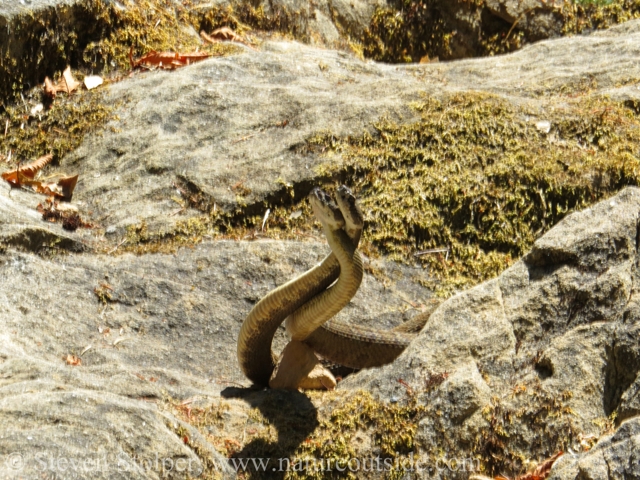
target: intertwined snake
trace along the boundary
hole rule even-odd
[[[355,199],[348,189],[342,185],[337,191],[338,209],[331,201],[330,197],[317,187],[310,195],[310,202],[332,249],[332,253],[325,258],[321,264],[270,292],[257,303],[247,316],[240,330],[237,347],[238,360],[245,375],[257,385],[267,385],[278,360],[271,350],[271,344],[276,331],[280,324],[287,318],[287,329],[294,340],[302,340],[324,358],[338,364],[358,368],[381,366],[394,360],[409,344],[426,321],[428,314],[420,315],[398,329],[386,331],[369,329],[341,323],[330,319],[349,302],[359,287],[362,277],[362,262],[356,250],[363,224],[362,214],[355,205]],[[328,288],[338,278],[337,282]]]

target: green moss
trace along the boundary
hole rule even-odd
[[[359,472],[350,471],[349,466],[354,470],[356,465],[352,459],[357,459],[361,462],[366,458],[370,461],[379,455],[382,468],[388,465],[387,478],[393,478],[404,473],[403,468],[416,448],[415,439],[418,421],[425,415],[426,408],[417,403],[415,396],[410,395],[407,402],[389,403],[377,400],[368,392],[360,391],[343,398],[321,421],[314,434],[298,448],[292,460],[292,464],[311,465],[310,471],[293,472],[286,478],[327,478],[327,468],[331,471],[331,478],[361,478],[364,465],[362,464]],[[364,452],[357,450],[357,435],[364,433],[371,440],[370,451]],[[369,472],[373,466],[369,464]]]
[[[39,87],[27,93],[25,102],[16,103],[4,108],[4,112],[0,113],[0,154],[6,159],[11,151],[12,163],[30,161],[49,153],[53,154],[53,164],[58,164],[65,155],[77,147],[82,141],[85,135],[101,127],[111,118],[114,107],[104,104],[101,91],[79,91],[69,96],[60,93],[53,103],[42,111],[33,115],[29,113],[32,107],[41,100]],[[6,135],[3,134],[6,128]]]
[[[223,43],[213,45],[203,44],[198,33],[203,29],[210,31],[221,26],[239,27],[239,22],[229,9],[218,8],[214,10],[196,11],[189,2],[177,3],[166,0],[145,0],[138,2],[125,2],[125,8],[119,8],[114,5],[105,5],[96,10],[96,16],[108,25],[105,33],[96,40],[88,43],[83,53],[83,60],[88,66],[109,71],[115,68],[125,70],[130,68],[130,55],[138,57],[153,50],[158,51],[191,52],[198,50],[216,55],[237,52],[239,47]]]
[[[69,4],[62,4],[14,16],[0,35],[0,98],[9,99],[17,97],[24,89],[43,81],[44,77],[62,70],[69,64],[78,68],[106,73],[130,68],[129,54],[138,57],[152,50],[181,52],[204,51],[218,56],[240,51],[240,47],[227,43],[206,44],[201,41],[198,33],[202,30],[209,32],[220,27],[229,27],[242,34],[254,29],[276,32],[304,40],[306,35],[299,18],[299,12],[291,12],[281,6],[268,13],[261,8],[246,4],[229,7],[208,5],[195,5],[188,0],[177,2],[166,0],[152,0],[113,2],[97,0]]]
[[[413,62],[432,59],[450,59],[494,55],[514,51],[529,43],[539,40],[522,28],[522,17],[511,24],[497,17],[489,11],[483,0],[460,3],[458,14],[442,13],[439,3],[428,0],[398,0],[393,7],[380,7],[375,11],[368,28],[362,38],[364,55],[379,61],[392,62]],[[640,17],[640,3],[636,0],[604,0],[594,1],[566,2],[551,12],[562,27],[560,32],[564,35],[572,35],[595,29],[603,29],[628,20]],[[528,10],[525,15],[536,15],[537,10]]]
[[[421,468],[448,465],[448,459],[455,459],[459,468],[463,465],[470,473],[515,476],[531,469],[535,461],[571,447],[581,436],[573,425],[574,414],[567,405],[572,396],[569,391],[559,394],[548,391],[537,379],[514,387],[511,393],[493,399],[471,420],[460,427],[464,432],[451,428],[451,420],[442,412],[441,391],[435,384],[416,391],[407,387],[406,394],[393,403],[377,399],[368,392],[307,392],[307,397],[316,407],[316,416],[302,409],[283,409],[281,405],[291,402],[290,394],[279,391],[266,392],[250,404],[259,406],[247,412],[248,418],[240,438],[228,431],[223,438],[210,433],[223,429],[222,412],[230,408],[224,402],[207,407],[190,408],[174,401],[170,401],[170,409],[205,435],[222,454],[229,457],[270,459],[270,466],[278,465],[278,459],[283,459],[282,479],[361,478],[405,479],[408,470],[418,462]],[[271,478],[270,473],[251,469],[239,472],[242,478]],[[417,436],[420,429],[428,431],[428,443]]]
[[[329,135],[312,141],[331,150],[328,154],[341,158],[321,170],[320,175],[338,178],[352,187],[367,215],[363,241],[391,258],[403,262],[411,261],[414,254],[431,249],[449,249],[448,254],[442,252],[428,253],[417,258],[428,270],[432,281],[425,282],[444,294],[495,276],[530,248],[534,240],[570,211],[583,208],[615,192],[625,185],[638,185],[640,162],[637,146],[640,139],[640,121],[632,110],[605,98],[567,100],[562,109],[550,109],[544,119],[551,122],[551,131],[547,134],[537,130],[534,121],[525,119],[532,113],[519,110],[497,96],[466,94],[439,100],[429,98],[413,106],[422,119],[413,124],[398,125],[384,120],[375,125],[372,133],[336,141]]]
[[[548,104],[544,118],[497,97],[470,93],[441,99],[428,98],[412,106],[422,119],[414,123],[399,125],[384,119],[373,126],[371,132],[343,139],[327,133],[310,139],[307,148],[327,156],[324,166],[316,172],[316,183],[332,193],[336,181],[351,186],[367,216],[361,248],[368,256],[385,255],[399,262],[419,262],[427,271],[420,281],[444,296],[496,276],[531,248],[534,241],[569,212],[582,209],[614,193],[626,185],[638,185],[640,178],[640,121],[633,106],[601,98],[566,98],[557,108]],[[138,252],[166,251],[200,242],[205,235],[218,238],[249,239],[265,236],[278,239],[302,239],[311,235],[321,239],[306,198],[309,185],[283,185],[281,192],[273,198],[228,212],[212,209],[213,202],[198,192],[183,195],[191,206],[198,206],[205,214],[178,224],[176,230],[132,238],[128,248]],[[552,124],[549,133],[537,130],[536,121],[545,120]],[[263,230],[262,225],[267,208],[271,211]]]

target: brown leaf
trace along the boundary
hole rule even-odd
[[[67,93],[70,94],[78,88],[81,84],[72,76],[70,66],[67,66],[63,73],[63,77],[59,85],[62,86]]]
[[[53,83],[49,78],[50,77],[45,77],[44,84],[44,92],[48,97],[52,98],[52,99],[56,97],[57,91],[58,91]]]
[[[51,98],[55,98],[58,92],[66,92],[70,94],[78,88],[82,84],[73,77],[70,66],[67,66],[60,81],[55,84],[47,77],[45,77],[44,84],[44,93]]]
[[[143,67],[148,68],[154,67],[164,69],[172,70],[181,67],[203,60],[212,56],[212,54],[201,52],[196,52],[183,54],[171,52],[160,52],[152,51],[135,60],[131,55],[130,60],[132,64],[132,68],[139,68]]]
[[[69,354],[64,359],[68,365],[75,366],[81,366],[82,364],[81,358],[75,355]]]
[[[53,157],[52,153],[47,155],[43,156],[32,162],[25,165],[20,166],[16,169],[2,173],[1,177],[13,187],[19,187],[23,184],[29,184],[28,180],[33,180],[38,171],[51,162]]]
[[[540,464],[531,472],[517,477],[516,480],[545,480],[549,475],[552,467],[556,460],[565,453],[561,451],[555,455],[546,460]]]
[[[32,185],[32,188],[38,193],[50,195],[69,201],[72,199],[73,192],[77,183],[78,175],[75,176],[63,177],[54,182],[44,183],[40,183],[37,185]]]
[[[250,43],[245,40],[239,35],[228,27],[222,27],[215,30],[210,34],[208,34],[204,31],[200,31],[200,35],[203,40],[212,44],[223,41],[232,41],[240,43],[250,48],[255,49]]]

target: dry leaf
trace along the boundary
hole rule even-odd
[[[77,183],[78,175],[59,178],[56,182],[42,183],[35,185],[32,184],[32,188],[38,193],[49,195],[69,201],[72,199],[73,192]]]
[[[9,183],[12,188],[19,188],[23,186],[31,186],[33,190],[39,193],[50,195],[69,201],[71,200],[78,179],[78,175],[60,178],[55,182],[44,183],[34,180],[36,173],[52,161],[53,155],[48,154],[26,165],[20,166],[14,170],[8,171],[1,174],[2,178]]]
[[[73,76],[69,65],[63,72],[63,75],[61,79],[57,84],[53,84],[49,77],[45,77],[44,84],[44,93],[52,99],[56,97],[57,93],[62,91],[66,92],[70,94],[78,88],[81,83],[76,80]]]
[[[203,40],[212,44],[223,41],[232,41],[240,43],[250,48],[255,49],[252,45],[228,27],[222,27],[214,30],[210,35],[203,31],[200,32],[200,35]]]
[[[62,222],[62,226],[65,230],[74,231],[79,227],[88,228],[94,228],[94,225],[83,221],[78,212],[77,207],[66,203],[61,204],[52,196],[43,203],[38,204],[37,211],[42,214],[42,219],[53,223],[58,222]]]
[[[44,93],[51,98],[55,98],[58,90],[57,90],[55,85],[53,83],[49,78],[50,77],[45,77],[44,84]]]
[[[80,84],[76,79],[72,76],[70,66],[67,66],[63,73],[63,78],[59,85],[63,85],[66,90],[69,95],[78,88]]]
[[[212,54],[197,52],[182,54],[170,52],[161,52],[151,51],[138,59],[134,60],[130,51],[130,60],[132,69],[139,68],[154,68],[152,67],[171,70],[181,67],[203,60],[212,56]]]
[[[93,75],[91,76],[85,76],[84,81],[85,87],[89,90],[93,89],[99,86],[103,83],[103,81],[102,77]]]
[[[536,468],[533,473],[543,479],[546,479],[549,475],[551,469],[553,465],[557,460],[560,457],[565,453],[561,451],[555,455],[545,461]]]
[[[75,366],[81,366],[82,362],[80,357],[73,355],[70,354],[65,357],[65,360],[68,365]]]
[[[53,157],[52,153],[39,158],[36,160],[28,164],[20,166],[16,169],[2,173],[1,177],[13,187],[20,187],[24,182],[29,183],[28,180],[33,180],[38,171],[51,162]]]
[[[549,475],[552,467],[556,460],[564,454],[561,450],[560,452],[546,460],[539,465],[531,472],[517,477],[516,480],[545,480]]]

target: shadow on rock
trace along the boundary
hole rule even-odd
[[[297,449],[312,433],[319,424],[316,408],[308,397],[302,393],[282,390],[260,390],[229,387],[222,391],[221,395],[226,398],[236,398],[244,400],[253,408],[257,408],[264,417],[275,430],[275,434],[270,434],[269,438],[255,438],[229,459],[230,463],[238,472],[243,471],[251,472],[253,478],[284,478],[288,470],[294,469],[294,462],[293,457]]]

